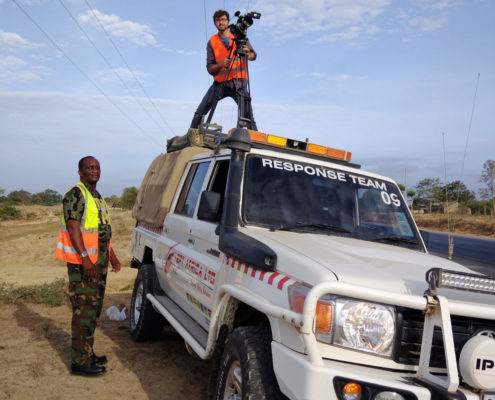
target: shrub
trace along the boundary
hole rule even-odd
[[[19,219],[20,217],[20,211],[15,207],[9,204],[5,204],[1,206],[0,207],[0,219],[4,220]]]

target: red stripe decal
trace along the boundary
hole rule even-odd
[[[251,276],[254,277],[255,277],[256,271],[256,269],[254,268],[252,268]]]
[[[283,286],[290,278],[289,277],[285,277],[279,281],[277,288],[280,290],[282,290]]]
[[[271,285],[273,284],[273,280],[280,274],[276,272],[272,274],[271,275],[268,280],[268,284]]]
[[[249,267],[250,266],[246,265],[244,270],[244,274],[247,274],[249,269]]]
[[[265,271],[261,271],[260,273],[259,280],[260,280],[262,281],[266,272]]]
[[[240,271],[242,266],[242,265],[239,261],[237,264],[237,270]]]

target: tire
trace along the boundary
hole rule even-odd
[[[135,341],[144,341],[158,338],[161,334],[165,321],[164,317],[155,311],[151,302],[145,297],[149,293],[153,293],[153,265],[147,264],[140,268],[135,281],[131,301],[130,310],[129,327],[132,339]]]
[[[217,386],[213,398],[217,400],[279,400],[287,398],[280,393],[273,370],[270,342],[271,338],[269,330],[263,327],[249,326],[236,328],[231,334],[225,346],[219,365]]]

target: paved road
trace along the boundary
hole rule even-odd
[[[495,275],[495,240],[480,238],[476,238],[458,235],[453,235],[454,250],[453,253],[453,260],[459,263],[467,266],[479,272]],[[442,257],[447,257],[448,253],[448,234],[429,231],[429,237],[427,247],[429,252]]]

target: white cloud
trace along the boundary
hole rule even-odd
[[[460,0],[412,0],[397,2],[386,0],[276,0],[268,2],[257,0],[251,8],[261,12],[262,18],[258,29],[268,32],[275,40],[284,40],[299,37],[307,37],[308,41],[313,43],[346,41],[353,44],[357,41],[361,42],[369,36],[382,32],[394,35],[401,34],[409,39],[423,33],[438,30],[445,26],[447,22],[448,11],[460,4]]]
[[[78,16],[79,21],[101,29],[101,24],[110,35],[130,42],[139,46],[157,45],[157,42],[151,30],[150,26],[127,20],[121,20],[119,16],[112,14],[104,14],[97,10],[94,9]]]
[[[132,71],[126,68],[115,68],[113,71],[111,70],[98,71],[95,75],[98,80],[103,83],[120,83],[120,79],[116,75],[116,74],[124,81],[135,82],[134,75],[142,83],[144,83],[144,78],[150,74],[144,72],[132,70]]]
[[[344,40],[348,40],[357,39],[361,30],[361,28],[356,26],[352,26],[354,27],[351,27],[345,31],[333,33],[326,35],[322,36],[316,41],[320,42],[321,41],[332,42]]]
[[[10,32],[6,32],[0,29],[0,47],[1,47],[9,51],[13,51],[20,50],[38,48],[44,46],[44,44],[38,43],[31,43],[20,36],[16,33]]]
[[[276,0],[269,3],[258,0],[252,8],[262,12],[263,27],[271,32],[275,38],[285,39],[310,34],[316,35],[345,27],[360,26],[368,23],[384,12],[389,4],[390,0],[378,0],[371,2],[367,0]]]
[[[343,81],[348,80],[352,78],[352,76],[348,74],[343,74],[331,75],[327,73],[321,72],[314,72],[310,74],[312,75],[311,76],[315,78],[318,78],[330,81]]]
[[[441,10],[445,10],[445,9],[457,6],[460,2],[459,0],[411,0],[412,4],[423,9]]]
[[[48,74],[43,67],[29,67],[27,62],[15,56],[10,55],[8,56],[0,56],[0,81],[7,82],[25,83],[42,79],[43,76]]]
[[[19,58],[11,55],[10,56],[0,57],[0,69],[3,70],[11,70],[19,68],[27,64],[26,63],[26,62]]]
[[[411,26],[419,28],[421,32],[427,32],[436,30],[442,28],[446,23],[446,19],[443,15],[438,17],[433,17],[429,18],[425,17],[411,19],[409,22]]]

